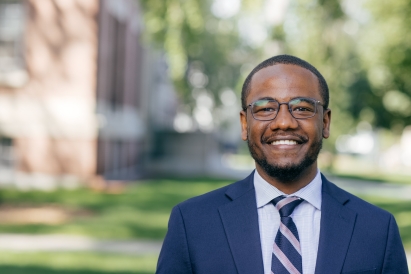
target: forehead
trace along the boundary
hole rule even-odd
[[[286,64],[278,64],[261,69],[253,75],[250,86],[250,91],[247,97],[247,101],[251,102],[258,99],[266,97],[271,97],[280,101],[288,100],[295,97],[309,97],[321,100],[320,88],[318,78],[309,70],[296,65]]]

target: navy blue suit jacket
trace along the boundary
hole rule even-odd
[[[255,192],[252,174],[243,180],[200,196],[188,200],[174,207],[170,216],[168,232],[164,241],[159,259],[156,274],[184,274],[188,273],[205,274],[221,273],[226,274],[238,273],[243,274],[263,274],[263,265],[259,231]],[[368,203],[341,189],[330,182],[323,176],[320,238],[315,273],[320,274],[348,273],[353,274],[389,273],[398,274],[408,273],[406,258],[396,222],[391,214]]]

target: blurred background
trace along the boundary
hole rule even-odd
[[[248,74],[260,61],[279,54],[292,54],[310,62],[322,72],[330,87],[332,118],[331,138],[326,141],[319,159],[320,169],[340,186],[393,213],[397,219],[406,249],[411,251],[411,38],[408,34],[411,23],[411,2],[404,0],[384,1],[356,0],[68,0],[0,0],[0,273],[74,273],[153,273],[172,206],[185,199],[228,184],[247,175],[254,167],[246,145],[241,139],[239,118],[241,85]]]

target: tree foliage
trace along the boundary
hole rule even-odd
[[[364,23],[360,33],[359,56],[364,68],[371,92],[375,98],[375,106],[374,111],[376,119],[375,124],[387,128],[400,129],[407,125],[411,125],[411,78],[408,73],[411,69],[411,37],[408,33],[411,22],[411,2],[404,0],[399,0],[391,2],[382,1],[375,5],[375,2],[369,0],[364,1],[363,8],[369,12],[369,19]]]
[[[217,95],[225,88],[234,88],[237,84],[240,74],[241,65],[245,58],[247,49],[240,44],[236,23],[236,18],[221,19],[214,16],[210,10],[213,1],[205,0],[141,0],[145,13],[146,30],[151,39],[163,48],[168,56],[171,75],[178,93],[181,95],[183,104],[194,105],[193,96],[200,90],[207,92],[212,95],[218,105]]]
[[[142,0],[145,12],[145,20],[148,32],[151,38],[164,48],[168,55],[171,73],[177,90],[187,105],[193,104],[193,94],[200,88],[213,95],[218,104],[217,95],[225,88],[231,88],[239,93],[244,74],[249,73],[250,67],[240,70],[246,64],[256,65],[261,60],[280,53],[289,53],[300,57],[310,62],[322,72],[329,83],[333,116],[333,137],[351,131],[359,121],[366,121],[375,127],[391,129],[401,129],[405,126],[411,124],[411,78],[408,74],[411,69],[411,37],[408,33],[408,29],[411,24],[411,2],[404,0],[389,1],[355,0],[312,0],[288,1],[288,9],[281,24],[263,25],[270,34],[264,43],[256,46],[249,43],[240,35],[241,21],[249,17],[248,25],[261,24],[257,15],[264,12],[264,6],[268,1],[243,0],[241,13],[226,19],[218,18],[211,13],[210,8],[214,2],[210,0]],[[196,84],[193,74],[197,70],[205,75],[207,80]],[[276,51],[270,45],[277,45]]]

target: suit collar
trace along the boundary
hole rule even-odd
[[[328,181],[323,175],[322,178],[323,183],[322,192],[322,199],[321,220],[320,235],[317,259],[316,269],[315,273],[341,273],[343,265],[348,249],[355,224],[357,214],[353,211],[345,206],[349,202],[350,198],[349,194]]]
[[[326,177],[322,174],[321,173],[321,178],[323,182],[322,191],[326,193],[332,197],[339,203],[342,205],[345,205],[350,199],[350,195],[345,191],[344,191],[326,179]]]
[[[245,179],[232,185],[225,193],[232,201],[219,207],[219,212],[227,237],[230,248],[239,274],[245,274],[252,273],[263,274],[264,272],[261,247],[258,220],[258,216],[256,202],[255,191],[253,183],[253,178],[254,172]]]
[[[251,174],[244,179],[230,186],[225,193],[227,197],[228,197],[232,200],[234,200],[241,196],[249,191],[254,191],[253,179],[255,170]]]
[[[232,201],[219,207],[219,212],[237,269],[239,274],[256,273],[264,273],[258,221],[258,217],[253,179],[254,173],[251,173],[247,178],[234,184],[227,189],[226,194]],[[355,224],[357,214],[353,211],[345,206],[350,201],[350,195],[330,182],[322,175],[322,190],[321,221],[320,236],[317,259],[316,269],[315,273],[341,273],[343,265],[348,249]]]

